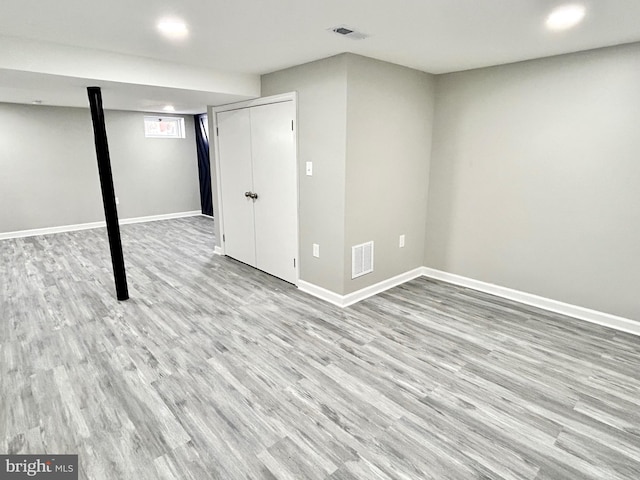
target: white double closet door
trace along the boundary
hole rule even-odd
[[[220,170],[219,174],[225,254],[240,261],[292,283],[297,283],[297,255],[298,245],[296,144],[294,131],[295,105],[293,101],[284,101],[279,103],[274,103],[218,112],[217,117],[219,160]]]

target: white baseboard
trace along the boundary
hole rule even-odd
[[[219,246],[215,246],[214,249],[214,254],[219,255],[224,255],[224,254],[221,247]]]
[[[387,279],[375,284],[344,296],[344,307],[351,305],[394,287],[402,284],[419,277],[422,275],[422,268],[417,268]]]
[[[421,267],[383,281],[376,284],[346,295],[341,295],[300,279],[297,287],[302,291],[340,307],[346,307],[396,286],[421,276],[424,276],[479,291],[578,319],[632,334],[640,335],[640,322],[606,313],[562,302],[458,275],[426,267]]]
[[[304,292],[340,307],[344,307],[343,296],[319,286],[299,279],[297,286],[300,291]]]
[[[67,232],[84,230],[105,227],[107,223],[104,221],[79,224],[51,227],[36,229],[17,231],[12,232],[0,233],[0,240],[15,238],[19,238]],[[119,224],[123,225],[128,224],[140,223],[154,221],[196,216],[201,215],[201,211],[189,211],[182,212],[149,216],[123,219],[119,219]]]
[[[132,218],[119,220],[119,224],[128,224],[141,223],[153,221],[165,220],[181,218],[196,216],[200,216],[202,215],[201,211],[189,211],[185,212],[180,212],[167,214],[163,214],[151,216],[139,217]]]
[[[300,279],[298,283],[298,288],[302,291],[340,307],[347,307],[372,296],[416,278],[422,275],[422,268],[419,268],[403,273],[370,286],[346,295],[341,295]]]
[[[466,277],[426,267],[422,267],[422,275],[432,278],[494,295],[521,303],[575,318],[636,335],[640,335],[640,322],[606,313],[562,302],[516,290],[480,281]]]

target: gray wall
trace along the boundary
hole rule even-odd
[[[301,279],[340,294],[347,294],[422,265],[424,256],[426,208],[429,158],[431,142],[434,79],[429,74],[351,54],[344,54],[262,76],[262,96],[293,91],[298,91],[299,126],[298,131],[300,184],[300,217]],[[375,269],[373,273],[351,280],[351,246],[371,240],[375,242]],[[304,175],[306,161],[313,161],[314,173],[312,177]],[[405,249],[398,248],[398,236],[405,233],[407,241]],[[320,244],[320,259],[312,256],[312,243]]]
[[[577,305],[639,320],[640,244],[640,45],[636,44],[437,77],[437,97],[430,180],[425,261],[427,266]]]
[[[344,262],[345,266],[345,293],[352,292],[424,265],[425,225],[435,83],[434,76],[419,71],[364,57],[348,54],[347,59],[347,128],[345,242]],[[371,240],[375,243],[375,272],[351,280],[351,246]],[[399,248],[399,234],[406,236],[405,248]]]
[[[262,76],[262,95],[266,96],[294,91],[298,93],[298,139],[299,183],[300,279],[339,293],[343,292],[345,213],[345,170],[347,119],[346,97],[347,93],[346,55],[334,57]],[[306,161],[313,161],[313,176],[304,175]],[[312,253],[312,243],[320,244],[320,258],[313,258]]]
[[[7,232],[94,222],[104,220],[89,109],[0,104],[0,232]],[[120,199],[119,218],[127,218],[199,210],[200,208],[196,152],[192,117],[185,116],[187,139],[148,139],[144,137],[143,112],[105,111],[116,194]]]
[[[144,133],[143,117],[148,114],[135,112],[107,111],[105,115],[116,190],[120,201],[119,211],[122,218],[126,218],[201,210],[199,186],[197,153],[195,141],[195,129],[192,115],[184,115],[186,139],[176,139],[145,138]]]

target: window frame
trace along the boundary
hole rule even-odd
[[[172,116],[162,116],[144,115],[144,128],[145,138],[181,139],[186,138],[185,124],[184,117]],[[168,123],[176,124],[176,134],[166,134],[149,132],[147,125],[148,121],[159,122],[165,121]]]

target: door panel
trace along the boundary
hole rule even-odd
[[[296,283],[297,277],[293,259],[297,257],[297,173],[295,140],[292,124],[295,114],[294,101],[259,106],[251,108],[251,138],[253,161],[253,179],[254,191],[258,196],[254,203],[255,215],[256,253],[256,263],[258,268],[292,283]]]
[[[251,121],[250,108],[217,113],[217,120],[219,143],[221,186],[221,198],[222,204],[225,240],[225,253],[229,256],[255,267],[256,261],[254,218],[253,200],[245,196],[245,192],[253,192],[253,175],[251,145]]]

